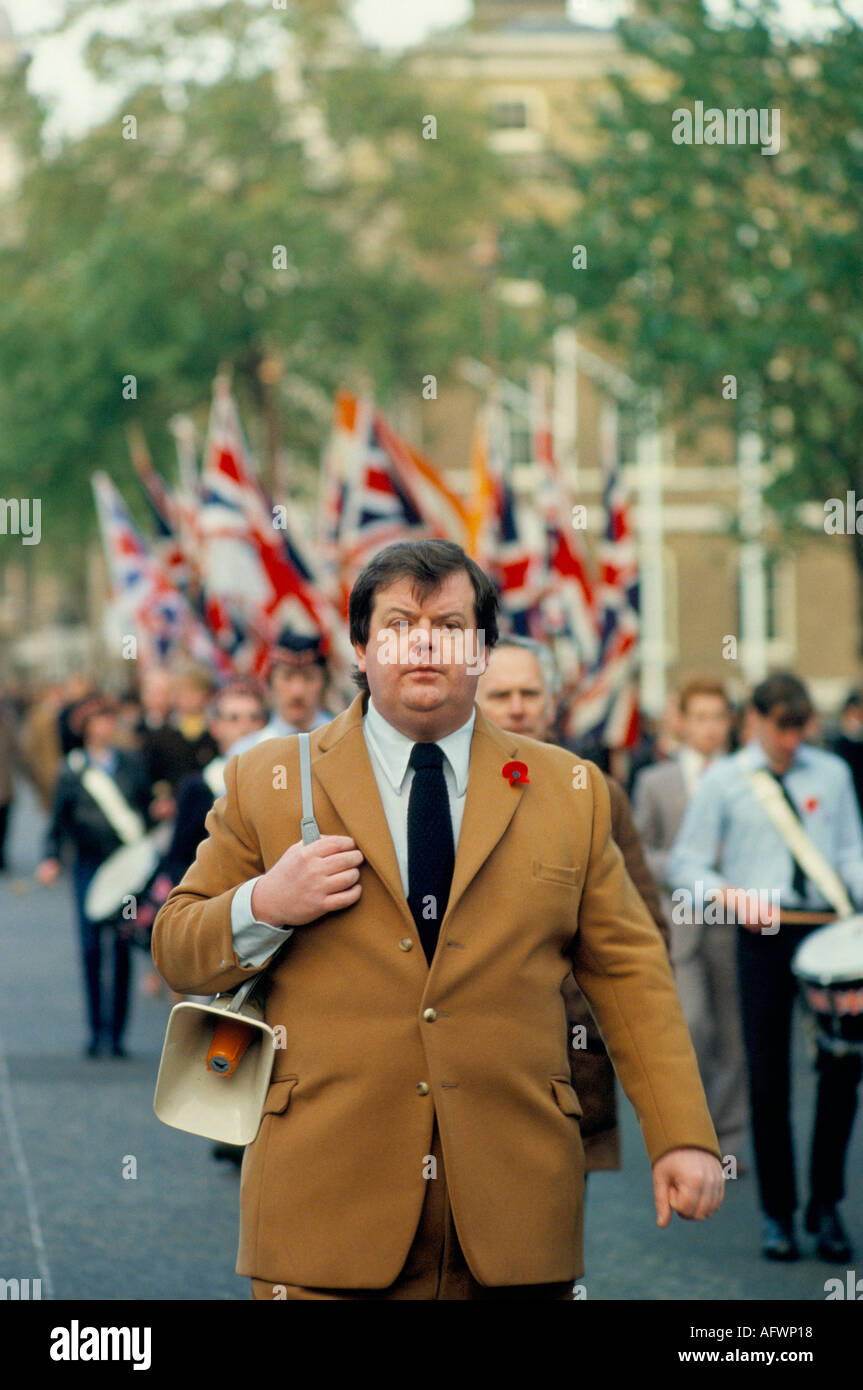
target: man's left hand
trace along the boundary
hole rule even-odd
[[[724,1176],[720,1162],[715,1156],[703,1150],[694,1148],[679,1148],[664,1153],[653,1165],[654,1192],[658,1226],[665,1227],[670,1223],[673,1210],[686,1219],[703,1220],[715,1213],[721,1205],[724,1195]]]

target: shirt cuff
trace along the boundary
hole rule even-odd
[[[262,966],[293,932],[293,928],[281,928],[257,921],[252,914],[251,900],[254,887],[261,875],[242,884],[235,893],[231,905],[231,921],[233,944],[242,968]]]

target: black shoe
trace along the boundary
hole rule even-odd
[[[98,1040],[93,1040],[85,1047],[83,1055],[88,1058],[96,1058],[99,1056],[100,1048]]]
[[[765,1258],[777,1261],[789,1262],[799,1259],[800,1253],[794,1235],[792,1218],[781,1220],[766,1218],[762,1239],[762,1253]]]
[[[825,1262],[846,1264],[851,1260],[852,1251],[849,1238],[842,1225],[835,1206],[821,1207],[811,1202],[806,1212],[805,1225],[808,1232],[817,1235],[816,1255]]]
[[[114,1057],[124,1059],[128,1058],[128,1053],[124,1047],[119,1043],[112,1043],[111,1052]]]

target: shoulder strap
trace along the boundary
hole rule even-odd
[[[751,790],[794,857],[839,915],[843,917],[853,915],[854,909],[842,880],[810,837],[787,803],[779,785],[766,769],[753,770],[746,759],[744,765]]]
[[[320,838],[320,832],[314,814],[310,751],[310,734],[306,732],[298,734],[299,740],[302,805],[301,837],[304,844],[309,844]]]
[[[304,844],[309,844],[320,838],[320,832],[314,815],[309,733],[299,733],[300,765],[302,803],[301,837]],[[234,991],[228,1009],[233,1012],[238,1011],[244,1002],[248,999],[270,967],[268,967],[245,981]]]

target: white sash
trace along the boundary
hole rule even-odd
[[[205,783],[216,800],[226,792],[224,773],[227,757],[217,756],[206,765],[201,773]]]
[[[748,764],[748,757],[743,758],[746,776],[754,795],[798,862],[841,918],[854,915],[854,909],[844,885],[841,879],[809,836],[785,799],[780,785],[766,769],[752,770]]]
[[[80,774],[81,784],[96,803],[111,826],[122,842],[127,845],[140,840],[146,833],[145,822],[138,812],[131,807],[115,782],[104,770],[87,762],[80,749],[75,749],[68,755],[67,762],[73,771]]]

